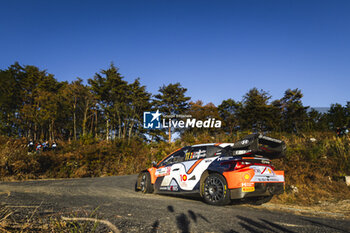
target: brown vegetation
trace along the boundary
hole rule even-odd
[[[182,139],[170,144],[163,142],[147,144],[141,140],[135,139],[128,142],[122,140],[111,142],[102,141],[98,142],[90,141],[59,142],[60,147],[58,151],[52,151],[37,153],[27,153],[26,140],[0,137],[0,174],[1,180],[17,180],[51,178],[74,178],[134,174],[150,166],[152,161],[158,161],[174,150],[185,145],[209,142],[230,142],[235,141],[246,134],[234,136],[229,136],[221,134],[215,137],[204,133],[197,137],[187,134],[183,135]],[[289,135],[270,135],[282,139],[287,143],[287,154],[285,158],[272,161],[276,168],[285,171],[286,181],[286,193],[274,199],[275,202],[292,203],[315,204],[324,201],[336,201],[348,198],[350,194],[350,189],[340,177],[350,174],[350,141],[348,137],[339,138],[327,133],[317,133],[319,134],[297,136]],[[312,136],[316,141],[309,140]]]

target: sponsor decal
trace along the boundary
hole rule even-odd
[[[249,168],[252,168],[254,170],[255,174],[251,181],[258,182],[284,182],[284,176],[282,175],[276,175],[274,171],[269,167],[265,166],[252,166]]]
[[[171,167],[163,167],[165,168],[160,168],[156,170],[155,175],[156,177],[157,175],[157,177],[170,175]]]
[[[272,177],[264,176],[262,177],[255,177],[254,181],[263,182],[269,182],[267,181],[274,182],[282,182],[285,180],[281,179],[277,178],[279,177]]]
[[[206,150],[198,150],[200,151],[191,152],[187,152],[185,157],[185,161],[186,160],[198,159],[206,156]]]
[[[250,143],[249,142],[249,140],[244,140],[240,143],[243,145]]]
[[[260,137],[258,138],[267,140],[272,141],[278,143],[282,143],[282,141],[277,139],[265,136],[261,135],[258,136]]]
[[[193,158],[193,153],[189,152],[187,152],[185,156],[185,160],[189,160]]]
[[[170,186],[161,186],[159,189],[162,191],[178,191],[179,190],[177,185],[172,185]]]
[[[243,177],[247,180],[251,177],[249,176],[251,175],[247,174]]]
[[[251,192],[255,191],[255,187],[242,187],[242,192]]]
[[[177,185],[175,186],[170,186],[170,191],[178,191],[178,186]]]
[[[234,157],[219,157],[217,160],[219,161],[232,159]]]
[[[234,151],[232,152],[236,155],[238,155],[246,154],[252,151],[250,150],[236,150],[238,151]]]
[[[266,175],[275,175],[273,171],[270,167],[264,166],[252,166],[250,167],[254,170],[255,174]]]
[[[254,187],[254,182],[245,182],[247,183],[242,183],[242,187]]]
[[[265,167],[263,171],[260,173],[262,174],[266,173],[273,174],[270,168],[269,167]]]
[[[183,181],[187,181],[187,175],[180,175],[180,180]]]

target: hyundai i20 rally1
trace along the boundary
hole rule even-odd
[[[135,189],[145,193],[174,194],[198,194],[203,198],[206,203],[214,205],[224,205],[229,203],[233,199],[239,199],[248,198],[253,199],[257,204],[261,204],[270,200],[273,196],[284,192],[284,171],[277,171],[269,160],[284,157],[286,148],[284,141],[256,134],[248,136],[241,140],[234,143],[218,143],[202,144],[183,147],[172,153],[157,164],[155,162],[152,167],[141,172],[138,176]]]

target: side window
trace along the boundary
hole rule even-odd
[[[192,149],[187,152],[186,155],[185,159],[186,161],[189,160],[196,160],[201,158],[205,158],[206,156],[207,151],[207,147],[205,146],[200,146],[198,147],[192,147]]]
[[[182,149],[180,150],[175,152],[162,162],[159,166],[164,166],[169,165],[174,163],[183,162],[185,159],[185,151],[188,151],[186,150]]]
[[[207,150],[207,154],[206,157],[208,158],[217,156],[226,154],[225,151],[225,149],[223,148],[218,147],[214,146],[208,146]]]

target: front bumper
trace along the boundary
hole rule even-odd
[[[244,192],[242,188],[240,188],[230,189],[230,198],[233,199],[241,199],[245,197],[265,196],[275,195],[284,193],[284,182],[280,182],[282,183],[255,183],[254,186],[254,191],[250,192]]]

